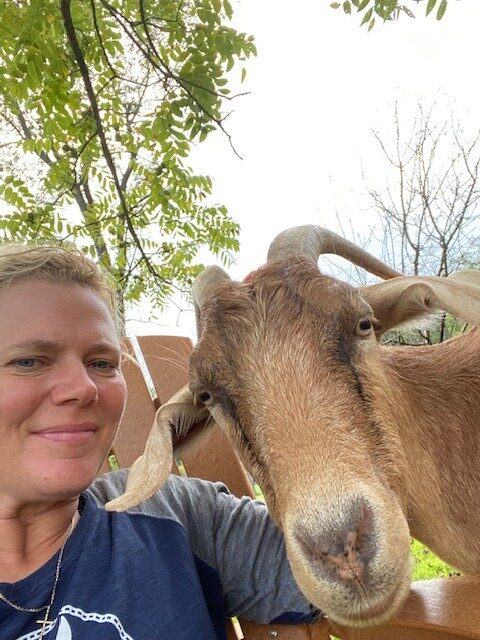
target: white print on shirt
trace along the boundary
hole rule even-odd
[[[56,635],[48,638],[48,640],[75,640],[72,635],[71,627],[68,621],[68,616],[72,616],[87,623],[92,623],[113,625],[118,633],[118,637],[122,640],[134,640],[125,630],[117,616],[110,614],[87,613],[80,609],[65,604],[59,611],[58,618],[51,623],[46,625],[44,637],[49,636],[50,632],[56,628],[58,619],[59,621]],[[41,636],[42,630],[38,630],[31,632],[16,639],[17,640],[39,640]]]

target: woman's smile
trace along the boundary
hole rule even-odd
[[[85,423],[75,423],[59,425],[38,430],[33,432],[32,435],[54,443],[78,445],[88,443],[94,440],[98,427],[93,423],[83,422]]]

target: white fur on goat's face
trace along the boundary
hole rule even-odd
[[[410,577],[408,528],[403,511],[403,460],[400,444],[393,433],[377,421],[367,383],[382,375],[375,336],[359,337],[355,330],[358,320],[373,319],[371,309],[352,287],[318,273],[317,269],[301,260],[274,264],[260,271],[247,286],[229,282],[220,285],[202,313],[202,335],[191,360],[191,390],[200,397],[212,396],[207,405],[214,419],[228,431],[244,461],[263,488],[272,514],[285,533],[288,556],[298,584],[310,600],[339,623],[360,625],[378,623],[394,613],[407,591]]]

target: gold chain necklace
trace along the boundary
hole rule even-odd
[[[42,640],[44,636],[47,624],[53,624],[55,621],[49,620],[49,616],[55,597],[59,579],[62,561],[65,547],[74,527],[76,512],[71,521],[66,539],[65,540],[60,549],[57,561],[55,575],[49,602],[47,604],[40,607],[35,607],[29,608],[18,605],[9,600],[5,595],[0,592],[0,599],[17,611],[32,613],[37,613],[45,610],[45,614],[44,618],[40,620],[36,620],[36,624],[42,625],[40,640]]]

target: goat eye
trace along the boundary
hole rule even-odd
[[[362,319],[358,321],[357,320],[355,331],[358,336],[364,337],[369,336],[372,330],[372,322],[368,319]]]
[[[211,402],[212,400],[212,395],[207,391],[203,391],[197,395],[199,399],[202,403],[207,404]]]

